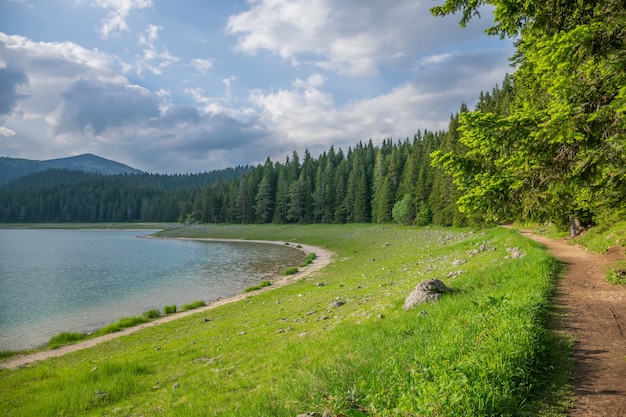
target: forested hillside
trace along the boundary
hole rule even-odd
[[[490,35],[517,37],[516,72],[505,82],[504,97],[499,97],[495,106],[479,106],[476,111],[463,113],[459,122],[462,133],[461,146],[453,151],[440,150],[433,155],[435,163],[454,176],[454,183],[461,190],[460,209],[467,213],[480,213],[490,220],[516,219],[571,224],[573,233],[586,224],[606,224],[626,217],[626,3],[622,0],[546,1],[533,0],[522,2],[499,1],[447,0],[444,5],[433,9],[434,14],[443,15],[461,12],[463,25],[476,14],[482,4],[494,5],[495,25],[487,31]]]
[[[252,167],[246,166],[214,171],[206,173],[178,175],[134,174],[104,175],[64,169],[51,169],[24,177],[0,188],[0,221],[5,222],[110,222],[143,221],[165,221],[169,222],[178,220],[188,201],[194,201],[204,188],[219,182],[228,182],[245,174]]]
[[[462,105],[459,113],[451,117],[447,132],[418,131],[414,138],[397,141],[388,138],[379,145],[360,142],[346,151],[332,147],[317,158],[295,152],[283,162],[268,161],[254,168],[238,169],[214,182],[193,176],[99,176],[62,172],[32,176],[0,189],[0,215],[3,222],[82,221],[194,221],[214,223],[334,223],[361,222],[454,225],[495,221],[526,220],[571,225],[574,233],[583,225],[613,222],[626,216],[626,7],[622,0],[530,2],[450,0],[432,10],[436,16],[462,12],[462,25],[478,13],[478,8],[486,3],[494,6],[495,24],[487,33],[517,38],[516,71],[490,92],[483,92],[474,110]]]
[[[244,167],[207,174],[162,176],[146,174],[106,176],[62,170],[53,170],[25,177],[0,189],[0,208],[3,222],[53,222],[76,221],[84,222],[129,221],[195,221],[215,223],[295,223],[398,222],[424,224],[463,225],[468,219],[457,211],[455,202],[459,196],[452,184],[452,178],[440,169],[431,167],[430,153],[439,149],[454,150],[458,143],[457,116],[451,117],[449,132],[419,132],[411,139],[395,142],[391,138],[376,146],[370,141],[366,144],[361,142],[346,151],[332,147],[315,159],[306,149],[302,157],[295,151],[283,162],[273,162],[268,158],[265,164],[254,168]]]

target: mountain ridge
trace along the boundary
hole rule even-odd
[[[105,175],[128,174],[135,174],[142,173],[142,171],[124,164],[90,153],[75,156],[45,160],[34,160],[22,158],[0,157],[0,187],[11,182],[28,175],[52,169],[64,169]]]

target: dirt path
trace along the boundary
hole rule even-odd
[[[14,357],[0,363],[0,368],[11,369],[23,366],[33,362],[64,355],[68,353],[92,347],[100,343],[130,334],[147,327],[154,326],[211,309],[240,300],[251,294],[243,293],[230,297],[216,300],[203,307],[163,317],[145,324],[125,329],[120,331],[80,342],[53,350],[47,350]],[[255,292],[255,294],[280,287],[311,274],[319,270],[331,261],[333,252],[314,246],[300,244],[300,249],[306,254],[315,252],[316,256],[314,262],[305,267],[299,267],[300,271],[296,274],[287,276],[280,276],[272,281],[272,285]],[[200,239],[182,238],[187,240],[224,241],[242,241],[234,239]],[[252,242],[284,245],[284,242],[245,240],[246,243]]]
[[[566,276],[560,281],[557,292],[556,302],[567,311],[562,327],[575,338],[574,351],[575,368],[574,375],[575,407],[570,411],[569,416],[626,416],[626,288],[608,283],[604,278],[604,267],[624,256],[617,250],[604,255],[597,255],[562,241],[550,239],[540,236],[524,233],[524,235],[542,244],[557,258],[567,265]]]

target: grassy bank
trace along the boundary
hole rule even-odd
[[[320,246],[336,253],[336,260],[322,271],[283,288],[261,293],[252,292],[245,300],[157,326],[91,348],[15,370],[0,370],[0,409],[3,415],[123,416],[134,415],[201,416],[213,415],[290,416],[313,411],[349,416],[470,415],[558,415],[568,398],[567,390],[559,389],[567,383],[567,345],[544,327],[550,311],[549,299],[559,266],[544,250],[510,230],[498,229],[480,231],[365,225],[264,226],[195,226],[167,231],[166,236],[256,239],[272,239]],[[438,303],[403,311],[403,299],[419,281],[440,277],[452,290]],[[507,258],[509,247],[520,247],[525,257]],[[337,307],[330,304],[337,299],[346,303]]]

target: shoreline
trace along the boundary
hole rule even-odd
[[[145,328],[169,322],[174,320],[210,310],[220,306],[242,300],[253,294],[242,292],[231,296],[210,301],[204,306],[196,309],[180,312],[167,316],[161,317],[155,320],[116,332],[71,344],[52,350],[47,350],[24,354],[19,354],[6,360],[0,361],[0,369],[15,369],[39,361],[55,357],[59,357],[72,352],[89,348],[101,343],[134,333]],[[300,268],[296,274],[284,276],[278,274],[271,279],[272,285],[253,292],[257,294],[281,287],[320,270],[331,262],[334,252],[315,246],[299,243],[297,248],[293,243],[282,241],[249,240],[243,239],[195,238],[174,238],[145,235],[140,238],[157,239],[168,239],[198,241],[258,243],[279,245],[286,246],[285,243],[289,243],[289,247],[302,251],[306,255],[310,253],[315,253],[316,257],[311,264]]]

